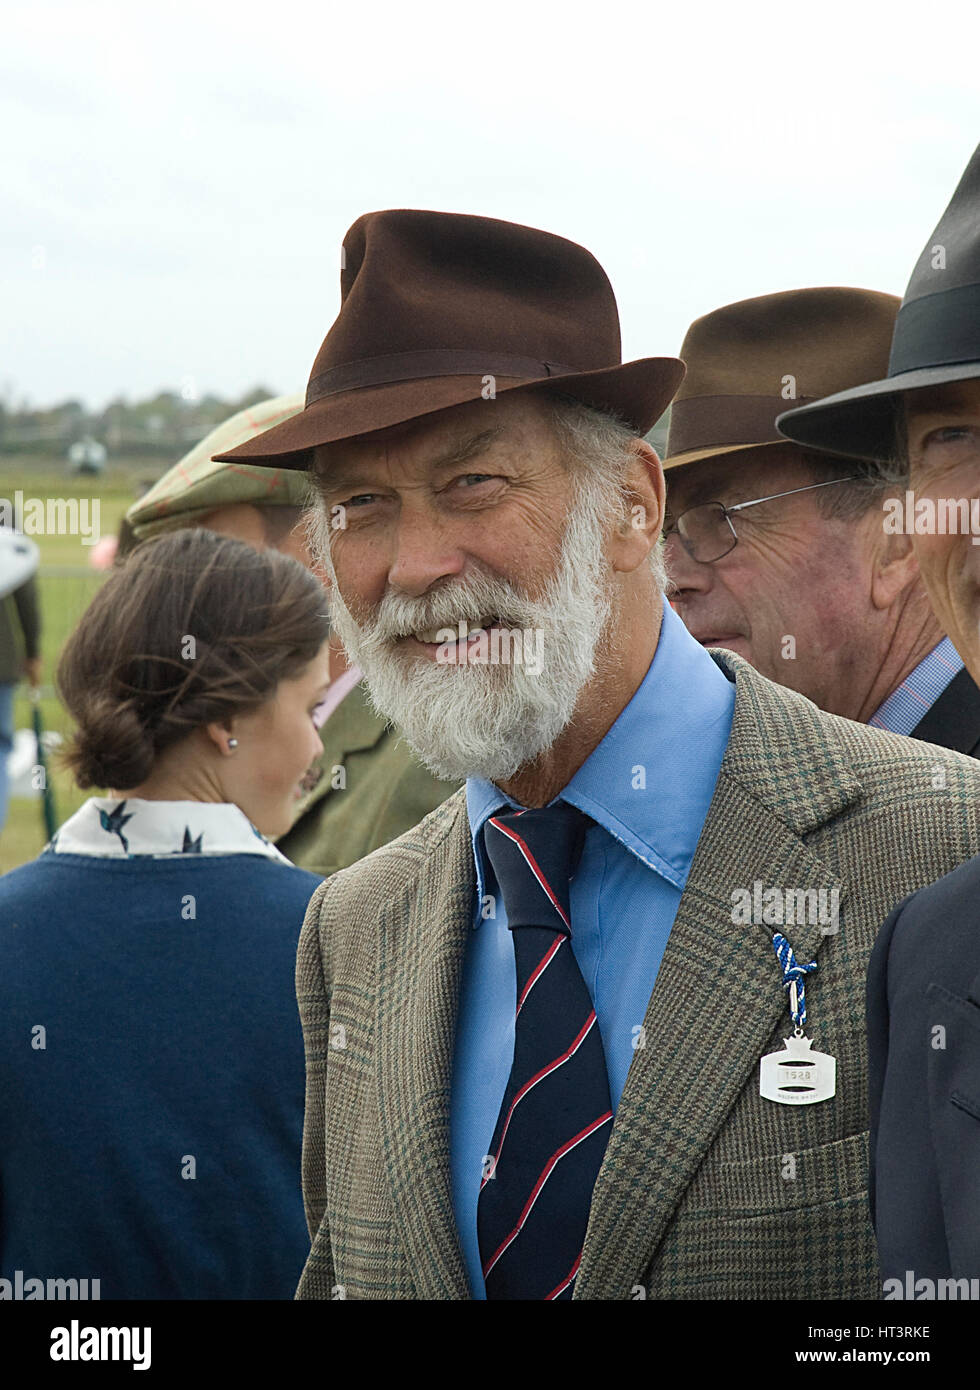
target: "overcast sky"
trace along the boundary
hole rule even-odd
[[[97,408],[118,393],[136,398],[166,387],[235,395],[260,382],[280,392],[301,388],[339,304],[339,251],[346,229],[365,210],[404,206],[485,214],[544,228],[585,244],[609,273],[620,308],[625,359],[677,351],[690,320],[734,299],[807,285],[838,284],[901,292],[980,135],[977,4],[773,4],[495,3],[270,3],[45,3],[4,6],[0,60],[0,248],[0,390],[45,406],[72,395]]]

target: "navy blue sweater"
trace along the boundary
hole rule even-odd
[[[304,1100],[304,1057],[294,980],[297,942],[307,903],[321,879],[293,866],[251,854],[119,859],[49,852],[0,878],[0,1277],[99,1279],[101,1298],[292,1298],[309,1246],[301,1193],[300,1157]]]

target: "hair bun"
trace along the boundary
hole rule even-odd
[[[138,785],[148,777],[155,759],[154,741],[142,723],[132,700],[117,703],[103,697],[94,696],[86,705],[65,757],[66,764],[73,772],[80,788],[111,788],[125,790]]]

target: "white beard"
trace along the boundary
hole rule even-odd
[[[597,652],[612,608],[612,575],[602,547],[609,502],[589,484],[578,487],[563,537],[559,566],[542,599],[530,599],[504,579],[480,571],[416,599],[387,591],[370,620],[358,624],[340,594],[327,547],[320,547],[320,561],[331,577],[331,619],[351,661],[361,667],[374,709],[400,729],[416,755],[437,778],[451,780],[479,777],[497,783],[505,782],[554,744],[571,720],[581,692],[595,669]],[[444,664],[398,649],[396,638],[434,628],[455,628],[460,619],[473,621],[494,614],[503,627],[543,633],[542,659],[539,672],[522,663],[491,665]]]

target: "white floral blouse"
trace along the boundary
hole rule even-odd
[[[87,800],[57,831],[43,851],[121,858],[149,855],[155,858],[188,855],[258,854],[286,863],[291,863],[252,823],[236,804],[220,803],[92,797]]]

